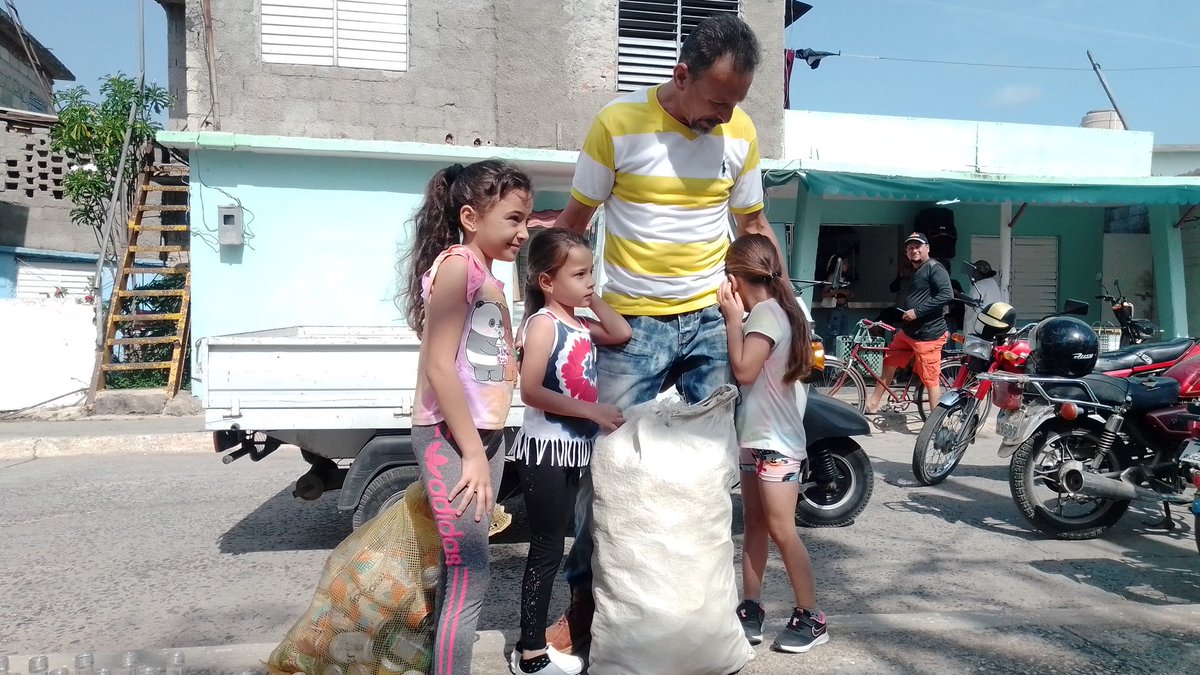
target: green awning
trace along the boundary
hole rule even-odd
[[[764,172],[765,187],[780,186],[797,177],[811,194],[827,197],[878,199],[901,201],[935,201],[956,199],[963,202],[990,203],[1078,204],[1101,205],[1159,204],[1186,205],[1200,204],[1200,177],[1154,177],[1079,179],[1057,181],[1053,178],[973,175],[969,176],[926,177],[874,174],[820,170],[790,170],[781,169]]]

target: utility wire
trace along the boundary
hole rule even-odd
[[[1091,72],[1092,68],[992,63],[956,61],[895,57],[840,53],[842,57],[887,61],[975,67],[1006,68],[1012,69]],[[1200,64],[1189,65],[1153,66],[1117,68],[1105,68],[1105,72],[1151,71],[1164,70],[1199,69]]]

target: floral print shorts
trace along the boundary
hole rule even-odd
[[[743,472],[751,472],[756,474],[760,480],[771,482],[792,482],[799,481],[802,473],[803,462],[775,451],[749,448],[741,448],[739,459],[739,470]]]

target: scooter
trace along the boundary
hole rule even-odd
[[[796,511],[796,524],[807,527],[840,527],[852,524],[854,520],[866,507],[873,492],[874,474],[869,457],[853,437],[870,435],[870,423],[856,408],[815,391],[809,387],[804,420],[808,456],[800,486],[801,492]]]

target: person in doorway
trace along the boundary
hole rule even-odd
[[[759,42],[749,26],[737,16],[721,13],[701,21],[684,42],[671,81],[623,95],[604,107],[591,124],[576,166],[571,197],[557,225],[583,233],[599,205],[605,205],[604,300],[627,319],[633,337],[623,345],[598,347],[597,370],[599,401],[624,409],[653,399],[673,383],[687,403],[698,403],[731,380],[724,319],[717,305],[717,291],[723,281],[731,213],[738,235],[761,233],[779,248],[765,215],[757,136],[751,119],[739,106],[749,91],[760,56]],[[594,605],[592,594],[591,475],[588,471],[581,478],[576,506],[576,538],[564,567],[571,589],[570,604],[564,616],[547,631],[547,640],[560,651],[570,653],[587,650]]]
[[[881,382],[877,382],[866,408],[868,414],[878,414],[884,396],[897,370],[915,359],[914,369],[924,385],[931,405],[935,405],[941,394],[939,380],[941,351],[947,339],[947,326],[943,309],[954,298],[948,271],[938,262],[930,258],[929,242],[925,235],[915,232],[905,239],[906,258],[914,270],[906,299],[902,307],[901,324],[886,352]]]
[[[855,296],[849,289],[850,261],[845,257],[834,255],[830,259],[826,267],[826,285],[822,299],[822,307],[830,310],[828,315],[825,338],[833,342],[839,336],[847,333],[848,311],[848,302]]]
[[[969,297],[981,303],[980,307],[985,307],[991,303],[1003,301],[1003,293],[996,278],[996,273],[988,261],[981,259],[970,264],[970,276],[974,287]],[[963,328],[964,332],[973,331],[979,310],[967,305],[964,312],[964,321]]]
[[[521,589],[520,638],[510,656],[509,667],[513,674],[540,673],[544,675],[578,675],[584,667],[581,658],[559,652],[544,639],[551,592],[564,552],[564,543],[581,473],[590,460],[594,439],[600,429],[612,431],[624,422],[618,407],[597,402],[594,344],[615,345],[629,339],[629,324],[595,294],[592,253],[582,235],[562,228],[551,228],[534,237],[529,246],[529,264],[520,365],[521,398],[526,405],[523,424],[515,440],[514,458],[523,489],[530,532],[530,545]],[[589,308],[599,320],[590,320],[576,315],[579,308]]]

